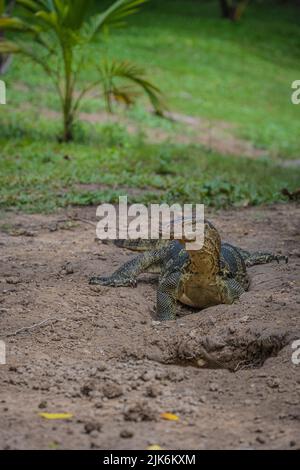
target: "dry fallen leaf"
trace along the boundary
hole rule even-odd
[[[41,412],[43,413],[39,413],[39,416],[45,419],[52,420],[60,420],[69,419],[73,417],[73,414],[69,413],[51,413]]]
[[[152,445],[148,446],[146,450],[163,450],[163,448],[158,445]]]
[[[171,421],[179,421],[179,416],[178,416],[175,414],[166,412],[164,413],[163,413],[159,416],[163,419]]]

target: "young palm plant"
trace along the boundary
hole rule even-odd
[[[146,93],[157,113],[161,115],[164,108],[161,91],[146,78],[145,70],[127,61],[120,62],[104,60],[97,65],[98,78],[81,89],[78,88],[78,80],[83,71],[89,50],[87,46],[99,38],[99,31],[123,25],[124,18],[136,12],[145,0],[118,0],[103,12],[91,15],[94,0],[16,0],[16,16],[2,14],[0,18],[0,31],[11,31],[12,40],[3,37],[0,41],[0,54],[22,54],[41,66],[52,81],[56,89],[61,103],[63,118],[63,133],[61,137],[61,141],[69,141],[73,139],[74,124],[82,100],[86,94],[94,88],[102,86],[103,93],[108,110],[112,111],[112,100],[117,99],[129,104],[133,101],[136,94],[131,87],[121,85],[122,79],[131,82]]]

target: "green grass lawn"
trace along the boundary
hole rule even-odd
[[[248,9],[240,24],[220,20],[217,1],[152,0],[139,14],[131,18],[126,29],[115,31],[108,40],[92,47],[91,62],[96,62],[104,53],[113,57],[132,60],[147,67],[149,74],[165,92],[170,109],[179,113],[232,124],[232,131],[238,137],[250,140],[256,147],[267,150],[267,157],[256,159],[218,154],[195,144],[176,144],[171,136],[183,131],[179,125],[156,117],[145,111],[143,98],[140,104],[126,113],[142,132],[130,136],[122,124],[96,124],[80,123],[76,132],[76,141],[70,144],[57,144],[56,137],[60,128],[60,119],[50,119],[44,114],[45,109],[59,111],[59,103],[49,81],[38,67],[17,57],[5,78],[8,89],[8,105],[0,107],[0,208],[14,207],[32,211],[47,211],[70,204],[87,204],[116,200],[119,194],[125,194],[128,188],[137,188],[142,191],[129,192],[132,201],[201,202],[218,207],[235,204],[244,205],[281,200],[280,189],[287,186],[291,191],[300,185],[300,169],[279,167],[279,159],[300,158],[300,142],[299,135],[300,107],[291,104],[291,82],[300,78],[299,54],[300,42],[299,8],[256,2]],[[142,131],[148,127],[166,130],[170,138],[164,143],[147,142]],[[104,102],[89,97],[83,105],[83,111],[93,113],[104,109]],[[81,84],[95,73],[91,64],[81,72]],[[79,183],[100,185],[89,189]]]

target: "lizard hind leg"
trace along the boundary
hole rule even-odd
[[[242,257],[245,263],[246,267],[250,267],[256,265],[269,263],[273,261],[277,261],[278,263],[282,260],[284,260],[287,264],[288,262],[288,257],[286,256],[268,252],[254,252],[252,253],[235,246],[234,248],[237,250]]]

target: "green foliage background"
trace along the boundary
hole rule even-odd
[[[119,194],[129,194],[131,201],[203,202],[214,207],[255,204],[282,200],[281,189],[286,186],[291,190],[299,188],[300,174],[299,166],[283,168],[282,162],[300,158],[300,107],[291,104],[291,82],[300,78],[300,40],[299,9],[298,5],[266,2],[253,2],[239,24],[220,19],[218,1],[151,0],[138,15],[130,18],[128,27],[117,31],[91,46],[91,61],[81,73],[80,84],[84,85],[86,78],[93,79],[94,66],[103,54],[120,59],[133,60],[146,68],[152,80],[160,85],[167,97],[171,111],[208,120],[228,123],[236,137],[248,139],[258,148],[266,151],[266,157],[252,158],[220,154],[193,143],[177,143],[176,136],[187,131],[183,125],[158,118],[145,110],[146,102],[141,98],[138,105],[127,111],[117,108],[117,114],[122,115],[120,124],[78,122],[74,142],[70,144],[58,144],[56,139],[60,123],[55,113],[59,111],[58,98],[41,70],[26,60],[15,59],[5,79],[8,90],[8,105],[0,107],[0,207],[36,211],[49,211],[70,204],[89,204],[116,200]],[[105,103],[89,95],[81,109],[86,113],[104,112]],[[163,143],[150,142],[144,137],[148,129],[165,131],[169,138]],[[124,117],[135,123],[138,132],[130,134],[122,123]]]

